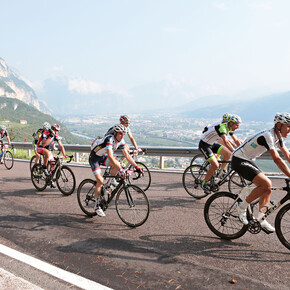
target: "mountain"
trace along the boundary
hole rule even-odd
[[[284,92],[286,93],[275,94],[250,100],[244,101],[237,101],[229,99],[227,104],[224,103],[220,105],[201,107],[203,108],[194,106],[195,103],[198,104],[199,100],[187,104],[187,107],[195,108],[191,110],[184,110],[179,114],[184,117],[197,118],[210,118],[221,116],[226,112],[233,113],[237,114],[241,116],[242,120],[247,121],[253,121],[272,122],[275,114],[278,112],[290,112],[290,92]]]
[[[64,138],[63,143],[68,144],[84,144],[88,143],[83,139],[76,137],[70,133],[64,125],[60,123],[54,118],[51,115],[45,114],[41,112],[35,108],[15,98],[0,97],[0,124],[5,124],[8,130],[10,137],[16,142],[23,142],[26,137],[28,142],[32,141],[32,135],[36,130],[40,128],[44,122],[48,122],[51,124],[59,123],[61,127],[61,133],[60,135]],[[25,121],[24,124],[21,124],[20,120]]]

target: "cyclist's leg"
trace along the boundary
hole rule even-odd
[[[218,144],[214,144],[213,152],[216,153],[218,154],[216,155],[221,155],[223,156],[223,160],[225,161],[229,161],[231,157],[231,153],[225,146]],[[221,166],[221,171],[225,171],[226,167],[227,169],[228,163],[222,163]]]
[[[104,179],[101,173],[102,173],[101,170],[100,165],[103,164],[104,158],[104,156],[97,156],[94,154],[90,154],[89,159],[89,163],[91,167],[93,173],[96,179],[97,183],[95,187],[94,193],[96,198],[99,199],[100,195],[100,192],[104,182]]]

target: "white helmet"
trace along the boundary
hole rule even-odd
[[[285,124],[290,125],[290,114],[286,112],[282,113],[276,113],[275,117],[274,118],[274,122],[276,125],[279,121],[280,124]]]
[[[43,124],[43,128],[46,130],[50,130],[51,129],[51,125],[47,122],[46,122]]]
[[[116,132],[126,133],[127,131],[126,127],[124,125],[120,124],[116,124],[113,128],[113,131]]]
[[[6,127],[3,125],[1,125],[0,128],[0,130],[6,130]]]
[[[224,113],[222,117],[223,121],[227,122],[230,116],[230,114],[229,113],[225,113],[225,115]]]
[[[228,119],[228,122],[239,123],[243,122],[242,121],[241,119],[238,115],[232,114],[234,115],[230,115]]]

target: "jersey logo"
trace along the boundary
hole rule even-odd
[[[259,146],[255,143],[253,141],[250,145],[254,148],[257,148]]]

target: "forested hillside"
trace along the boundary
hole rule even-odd
[[[71,134],[65,126],[50,115],[44,114],[39,111],[33,107],[28,105],[23,102],[19,100],[14,98],[0,97],[0,123],[6,126],[9,132],[10,137],[16,142],[24,142],[25,137],[28,143],[32,140],[32,133],[36,130],[41,127],[44,122],[48,122],[51,124],[60,124],[61,128],[61,133],[60,135],[64,138],[63,143],[66,144],[87,144],[88,141],[77,137]],[[27,124],[21,124],[19,120],[23,120],[27,121]]]

